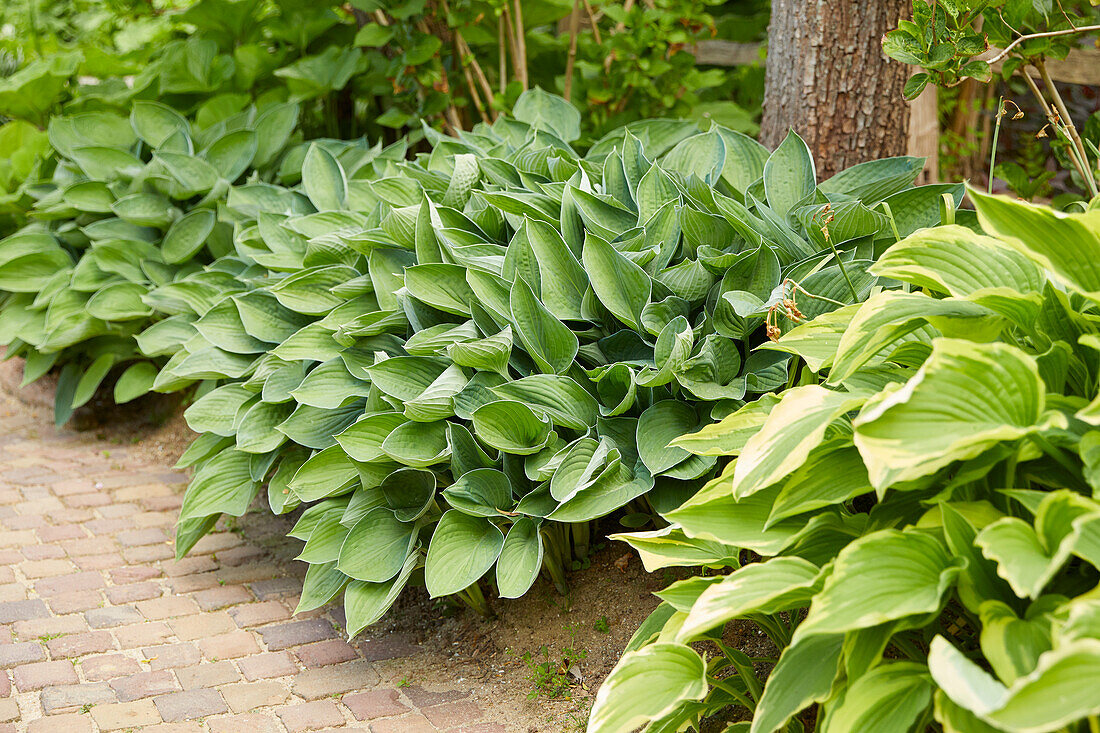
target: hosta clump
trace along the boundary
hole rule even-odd
[[[983,234],[957,225],[920,230],[887,251],[869,271],[905,285],[820,316],[763,348],[793,355],[806,365],[797,387],[757,402],[674,444],[700,456],[736,456],[698,495],[666,515],[672,529],[623,535],[655,567],[671,564],[722,565],[744,548],[763,558],[725,575],[696,577],[672,585],[599,694],[588,729],[594,733],[680,729],[726,709],[742,708],[753,720],[734,727],[756,733],[799,729],[811,719],[822,732],[944,730],[950,733],[1090,731],[1100,727],[1100,699],[1093,684],[1100,665],[1100,543],[1100,432],[1099,361],[1100,218],[1095,210],[1073,216],[971,191]],[[752,621],[769,635],[780,654],[765,684],[756,678],[753,659],[722,644],[725,624]],[[706,660],[689,644],[708,639],[722,652]]]
[[[877,280],[866,267],[896,234],[939,221],[944,187],[910,188],[921,162],[903,158],[858,167],[818,187],[806,145],[793,134],[774,155],[743,136],[717,127],[703,133],[691,124],[656,120],[618,132],[581,157],[568,143],[579,135],[578,113],[564,101],[536,90],[519,99],[516,116],[453,138],[432,137],[433,150],[408,162],[356,147],[314,144],[301,162],[301,185],[228,202],[223,215],[235,223],[234,251],[207,269],[241,288],[208,301],[195,335],[171,360],[157,381],[220,380],[187,414],[191,427],[204,434],[185,458],[199,467],[183,505],[178,549],[185,552],[222,513],[241,514],[266,480],[274,512],[307,505],[292,534],[306,542],[300,558],[310,564],[302,608],[324,604],[342,591],[352,634],[379,617],[423,565],[423,580],[432,596],[456,594],[483,609],[479,580],[488,573],[501,597],[521,596],[543,570],[560,585],[569,559],[587,552],[589,522],[624,508],[633,527],[678,504],[713,474],[717,461],[667,444],[788,381],[789,353],[748,354],[766,319],[788,326],[774,310],[788,300],[808,316],[864,298]]]
[[[47,132],[55,157],[51,174],[21,188],[36,199],[27,214],[33,221],[0,241],[0,325],[8,356],[25,355],[24,384],[55,368],[60,371],[54,416],[63,424],[75,408],[88,401],[109,372],[122,369],[114,388],[116,402],[128,401],[150,390],[165,351],[174,351],[196,317],[185,303],[211,296],[203,266],[232,249],[233,226],[219,218],[218,209],[228,193],[265,186],[260,180],[273,178],[296,125],[297,106],[280,103],[207,119],[202,127],[160,103],[136,101],[128,118],[113,112],[91,112],[51,119]],[[138,335],[166,314],[178,314],[168,341]],[[165,290],[188,293],[173,299],[153,294]],[[220,280],[235,280],[232,273],[224,273]]]

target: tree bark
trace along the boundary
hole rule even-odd
[[[824,179],[845,168],[873,159],[905,154],[910,112],[902,93],[910,69],[903,64],[886,58],[881,49],[881,37],[903,17],[908,17],[911,0],[772,0],[761,142],[774,149],[792,128],[805,139],[815,157],[819,178]]]

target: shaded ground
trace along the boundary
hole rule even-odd
[[[486,621],[463,609],[432,601],[421,591],[410,591],[391,615],[350,644],[344,642],[339,608],[292,618],[304,566],[291,561],[300,544],[285,537],[288,518],[275,518],[261,508],[220,527],[179,564],[173,560],[170,537],[186,476],[169,468],[190,437],[170,406],[152,402],[126,412],[100,405],[76,414],[73,423],[84,430],[54,430],[48,384],[17,392],[11,362],[0,370],[0,733],[147,730],[165,733],[298,731],[355,728],[380,733],[446,731],[485,733],[581,730],[592,696],[634,630],[657,603],[650,594],[669,579],[645,574],[624,546],[612,543],[596,553],[590,566],[571,575],[572,595],[564,598],[542,581],[522,600],[492,602],[497,616]]]

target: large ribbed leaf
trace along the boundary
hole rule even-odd
[[[842,550],[821,592],[815,596],[808,616],[799,629],[800,634],[833,634],[865,628],[917,614],[935,613],[941,608],[944,594],[953,584],[961,569],[959,560],[951,558],[941,542],[918,531],[883,530],[854,541]]]
[[[972,458],[1003,441],[1014,441],[1035,430],[1045,407],[1046,390],[1034,360],[1015,347],[1002,344],[977,344],[964,340],[939,339],[934,342],[931,356],[912,379],[903,385],[894,385],[866,403],[855,421],[855,443],[865,461],[873,485],[880,490],[899,481],[909,480],[930,474],[952,462]]]
[[[687,646],[660,642],[625,654],[599,689],[589,722],[589,733],[630,733],[646,723],[667,714],[684,701],[700,699],[706,694],[708,687],[705,664],[696,652]]]
[[[1100,212],[1093,210],[1077,215],[1070,215],[1005,197],[984,195],[971,188],[967,190],[974,202],[982,228],[1022,254],[1055,274],[1059,279],[1093,299],[1100,298]]]
[[[487,519],[474,517],[455,510],[445,512],[434,531],[428,551],[425,568],[425,581],[429,594],[433,597],[453,594],[463,590],[474,583],[491,568],[499,556],[505,543],[505,537],[501,530]]]
[[[517,277],[511,288],[509,298],[509,308],[516,335],[524,345],[526,350],[543,372],[562,374],[571,366],[579,348],[577,336],[536,298],[530,286],[521,278]]]

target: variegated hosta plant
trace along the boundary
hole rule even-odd
[[[25,355],[24,385],[55,367],[60,371],[54,418],[62,425],[76,408],[88,401],[111,370],[121,371],[113,389],[116,402],[123,403],[146,393],[152,386],[165,351],[176,348],[134,338],[146,326],[180,310],[179,302],[152,295],[158,288],[182,288],[209,263],[232,249],[233,226],[219,217],[219,208],[235,183],[274,178],[297,123],[297,105],[277,104],[215,118],[208,115],[202,127],[157,102],[135,101],[128,119],[114,112],[102,111],[52,118],[47,131],[49,144],[57,152],[52,175],[23,186],[23,191],[36,199],[28,214],[32,222],[0,241],[0,338],[8,347],[7,356]],[[204,295],[192,288],[193,299]]]
[[[864,298],[878,279],[866,267],[897,235],[939,222],[943,194],[961,196],[961,187],[910,187],[921,161],[900,158],[858,167],[818,186],[807,147],[793,134],[773,155],[745,136],[716,127],[703,133],[692,123],[653,120],[616,133],[582,156],[568,143],[579,135],[579,114],[563,100],[534,89],[516,103],[516,115],[454,138],[431,136],[432,150],[411,161],[354,144],[314,143],[302,159],[300,186],[233,188],[219,218],[234,225],[231,253],[193,276],[195,323],[174,315],[138,337],[139,342],[183,344],[156,380],[158,389],[199,378],[213,387],[186,412],[191,427],[203,434],[184,458],[198,468],[183,504],[177,550],[184,553],[222,514],[241,515],[265,483],[273,512],[305,507],[292,535],[306,541],[300,559],[310,564],[301,608],[313,608],[343,594],[351,634],[380,617],[409,581],[424,582],[431,596],[455,595],[484,611],[480,579],[488,575],[500,597],[519,597],[543,571],[561,587],[570,560],[587,552],[589,523],[623,508],[633,528],[677,505],[714,474],[717,459],[667,444],[788,381],[789,353],[748,353],[779,305],[788,300],[809,317]],[[180,282],[151,292],[158,303],[186,297]]]
[[[902,285],[794,328],[761,349],[795,356],[802,365],[797,387],[752,404],[673,444],[699,456],[732,456],[718,477],[667,517],[670,529],[621,536],[643,553],[648,565],[726,565],[729,557],[759,558],[725,575],[705,574],[669,586],[659,612],[645,625],[599,693],[588,729],[593,733],[684,730],[720,713],[739,721],[729,729],[766,733],[779,730],[981,733],[1100,730],[1100,592],[1100,210],[1071,216],[971,190],[982,232],[956,225],[920,230],[886,251],[869,272]],[[764,683],[756,676],[764,667],[722,640],[730,624],[756,623],[772,640],[778,659]]]

